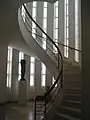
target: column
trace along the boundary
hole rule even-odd
[[[29,94],[30,82],[30,57],[29,56],[25,54],[24,57],[24,58],[26,61],[26,66],[25,79],[27,82],[27,99],[29,99],[29,96],[30,92]]]
[[[46,67],[46,86],[49,86],[47,85],[51,86],[52,84],[52,76],[48,69]]]
[[[36,21],[38,25],[42,28],[43,24],[43,2],[39,2],[38,0],[37,4],[36,17]],[[36,35],[37,40],[40,44],[41,46],[42,44],[42,38],[41,38],[37,36]],[[41,34],[38,34],[42,36],[42,33],[38,27],[36,27],[37,31]],[[36,33],[37,33],[37,32],[36,31]]]
[[[7,53],[8,49],[7,45],[2,45],[4,44],[0,43],[0,103],[5,103],[7,100],[7,93],[6,89],[7,91],[6,86],[6,81],[7,77],[6,79],[7,69]]]
[[[41,90],[41,61],[37,59],[35,59],[35,87],[34,85],[35,89],[35,94],[37,94],[35,95],[40,94]]]
[[[73,47],[74,49],[75,47],[75,0],[69,0],[69,46]],[[69,55],[68,59],[72,62],[76,61],[75,60],[75,50],[69,49]]]
[[[59,4],[58,7],[59,5],[59,9],[58,13],[59,11],[58,15],[59,13],[59,19],[58,17],[59,20],[59,24],[58,22],[59,29],[58,27],[59,31],[59,38],[58,42],[62,44],[64,44],[64,0],[59,0]],[[64,54],[64,46],[63,46],[59,44],[59,47],[62,54]]]
[[[90,0],[81,0],[81,32],[82,48],[82,120],[90,120],[90,53],[89,55],[90,49]]]
[[[15,49],[13,49],[12,58],[12,75],[11,88],[11,101],[16,101],[18,96],[18,71],[19,57],[19,51],[18,51]]]
[[[53,41],[53,16],[54,16],[54,5],[50,3],[47,4],[47,33]],[[52,85],[52,76],[49,71],[48,68],[46,67],[46,86],[50,85],[51,86]],[[46,47],[47,50],[49,55],[52,55],[52,52],[53,52],[53,44],[48,40],[46,46],[47,48]],[[50,47],[48,48],[48,47]],[[49,49],[50,48],[50,50]],[[50,45],[49,45],[50,44]],[[51,50],[51,51],[50,50]]]
[[[47,3],[47,33],[50,37],[53,41],[53,23],[54,9],[54,5],[50,3]],[[51,41],[50,43],[50,40],[47,40],[46,43],[46,47],[48,54],[52,56],[53,49],[53,45]],[[49,46],[49,44],[50,44],[50,45]]]

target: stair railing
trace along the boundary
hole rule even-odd
[[[44,93],[44,95],[38,95],[35,97],[35,101],[34,116],[34,120],[36,120],[36,116],[38,115],[42,117],[46,116],[47,113],[50,108],[51,108],[52,104],[56,97],[58,92],[60,91],[60,88],[63,88],[63,59],[62,55],[58,46],[45,32],[36,22],[32,17],[29,12],[25,5],[23,3],[23,5],[25,12],[25,16],[24,16],[25,18],[23,19],[23,15],[21,15],[26,28],[29,33],[33,35],[31,36],[34,37],[34,38],[37,42],[46,52],[51,58],[56,63],[58,72],[57,76],[56,76],[54,84],[51,86],[50,86],[49,90]],[[33,26],[36,26],[34,29]],[[46,47],[43,47],[44,46]]]

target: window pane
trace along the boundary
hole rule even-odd
[[[19,62],[19,69],[18,73],[21,74],[21,64]]]
[[[36,21],[36,17],[33,17],[33,20]]]
[[[56,18],[55,21],[55,28],[58,28],[58,18]]]
[[[9,69],[9,61],[7,64],[7,73],[8,75],[10,70]]]
[[[19,62],[21,62],[21,59],[24,59],[24,53],[23,52],[19,52]]]
[[[56,7],[55,10],[55,17],[58,17],[58,7]]]
[[[79,49],[79,32],[78,34],[79,30],[79,26],[78,28],[79,25],[78,18],[78,0],[75,0],[75,48],[78,49]],[[78,62],[79,62],[79,52],[77,51],[75,51],[75,61]]]
[[[46,49],[46,41],[43,41],[42,47],[45,49]]]
[[[7,85],[5,86],[9,87],[9,75],[7,75]]]
[[[8,62],[10,58],[10,49],[8,49]]]
[[[33,10],[32,17],[36,17],[36,8],[33,8]]]
[[[69,36],[69,29],[67,27],[67,39]]]
[[[55,6],[58,6],[58,1],[56,1]]]
[[[46,27],[45,29],[43,29],[46,34],[47,30]]]
[[[36,7],[37,2],[35,0],[33,3],[33,7]]]
[[[42,74],[46,74],[46,67],[42,62]]]
[[[36,33],[35,35],[36,31],[35,29],[32,29],[32,34],[33,38],[36,38]]]
[[[32,22],[32,28],[36,28],[36,26],[34,22]]]
[[[31,62],[35,62],[35,58],[33,57],[31,57]]]
[[[45,84],[45,75],[42,75],[41,87],[42,85],[44,88]]]
[[[8,51],[7,62],[7,85],[6,83],[7,87],[11,88],[11,79],[12,67],[12,48],[10,47],[8,47]]]
[[[32,32],[32,33],[36,33],[36,31],[33,27]]]
[[[58,39],[58,29],[55,29],[55,39]]]
[[[69,14],[68,4],[66,10],[68,12],[66,12],[68,16]]]
[[[12,62],[10,62],[10,76],[12,72]]]
[[[21,73],[19,76],[18,74],[18,81],[20,81],[21,77]]]
[[[47,18],[47,8],[44,8],[44,18]]]
[[[43,22],[43,28],[47,28],[47,19],[44,19]]]
[[[66,22],[67,20],[66,25],[67,23],[66,27],[69,27],[69,19],[67,15]]]
[[[30,86],[34,86],[34,75],[30,75]]]
[[[30,74],[34,74],[34,63],[31,63],[31,65]]]
[[[47,2],[44,2],[44,7],[47,7]]]
[[[46,38],[46,36],[47,35],[43,34],[43,37]]]
[[[67,6],[69,1],[70,0],[66,0]]]

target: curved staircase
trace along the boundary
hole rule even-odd
[[[22,16],[21,15],[21,8],[19,9],[18,16],[19,24],[21,32],[27,44],[35,53],[38,57],[48,68],[52,75],[55,79],[56,80],[52,86],[50,86],[50,88],[44,95],[40,95],[35,97],[35,103],[34,116],[34,120],[35,120],[38,118],[38,120],[42,119],[41,118],[45,120],[55,120],[53,119],[60,120],[80,120],[81,116],[80,117],[81,111],[81,90],[80,71],[79,67],[72,66],[71,64],[65,63],[63,68],[63,58],[61,53],[58,47],[54,42],[42,29],[33,19],[29,13],[25,5],[22,6],[24,7],[26,14],[26,19],[24,23]],[[38,32],[36,29],[36,33],[32,33],[32,22],[36,25],[39,30]],[[43,49],[42,44],[43,44],[43,40],[44,40],[46,39],[47,43],[47,49]],[[51,94],[53,96],[47,104],[47,99]],[[33,38],[32,34],[35,34],[37,39]],[[42,36],[42,32],[46,37],[47,38],[44,38]],[[64,82],[63,79],[63,74],[64,76]],[[39,119],[38,117],[36,116],[39,116]]]

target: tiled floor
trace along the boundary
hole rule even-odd
[[[15,103],[15,104],[1,105],[0,106],[0,120],[34,120],[34,103],[30,102],[32,103],[27,103],[27,105],[25,106],[21,106]],[[36,120],[41,120],[39,118]]]

